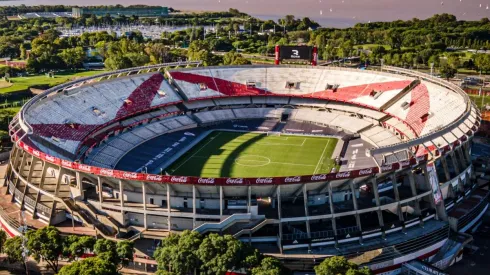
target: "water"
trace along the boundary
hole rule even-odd
[[[401,19],[406,20],[416,17],[421,19],[429,17],[435,14],[448,13],[455,14],[460,20],[476,20],[490,16],[490,9],[486,10],[486,3],[479,8],[480,0],[445,1],[441,6],[441,1],[413,0],[408,1],[390,0],[265,0],[168,0],[164,1],[158,0],[107,0],[102,3],[98,0],[22,0],[18,1],[0,1],[0,5],[54,5],[58,4],[71,5],[111,5],[120,4],[125,5],[136,4],[163,5],[186,11],[223,11],[233,7],[242,11],[264,19],[276,19],[288,14],[293,14],[298,17],[308,16],[325,27],[346,27],[351,26],[357,22],[380,21],[389,21]]]

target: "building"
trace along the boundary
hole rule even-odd
[[[3,190],[15,206],[24,208],[29,219],[45,224],[59,225],[72,220],[94,229],[100,236],[125,238],[125,232],[136,232],[130,238],[159,238],[168,231],[195,230],[202,233],[217,232],[230,234],[280,259],[290,268],[299,270],[312,269],[313,265],[329,255],[341,255],[370,268],[377,274],[398,274],[402,267],[410,269],[420,265],[443,269],[462,257],[462,250],[469,237],[464,233],[476,228],[488,206],[488,191],[477,188],[471,156],[472,137],[480,125],[481,115],[467,95],[456,85],[420,72],[387,66],[378,71],[330,67],[282,66],[240,66],[161,70],[175,64],[121,70],[75,81],[52,88],[28,102],[11,124],[10,133],[16,144],[12,151]],[[164,175],[164,169],[201,140],[213,129],[238,129],[270,133],[337,136],[343,140],[343,163],[338,172],[280,177],[219,177],[215,178],[172,175]],[[6,213],[0,212],[1,226],[12,234],[19,234]]]

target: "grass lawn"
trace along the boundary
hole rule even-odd
[[[14,92],[23,91],[31,87],[42,85],[47,85],[51,87],[58,85],[77,78],[90,76],[102,73],[105,71],[84,71],[74,72],[68,71],[70,72],[60,72],[56,73],[54,77],[50,78],[45,75],[39,75],[23,77],[17,77],[11,78],[12,86],[4,88],[0,88],[0,94],[6,93],[10,93]]]
[[[473,95],[469,94],[470,99],[472,99],[481,110],[482,106],[489,105],[490,105],[490,96],[484,96],[482,97],[477,95]]]
[[[270,177],[283,176],[306,175],[318,173],[329,173],[334,166],[338,169],[331,157],[337,143],[337,139],[332,138],[284,135],[280,136],[269,136],[265,134],[218,131],[212,133],[165,170],[170,174],[190,176],[215,177]]]

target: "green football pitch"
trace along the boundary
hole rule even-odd
[[[247,133],[216,131],[205,138],[166,169],[167,173],[173,175],[208,177],[270,177],[283,176],[306,175],[322,173],[329,173],[335,165],[332,155],[338,140],[334,138],[284,135],[279,136],[254,133]]]

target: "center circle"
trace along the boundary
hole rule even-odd
[[[268,165],[271,161],[269,158],[263,156],[257,155],[246,155],[239,157],[234,160],[235,163],[242,166],[253,167],[259,167]]]

